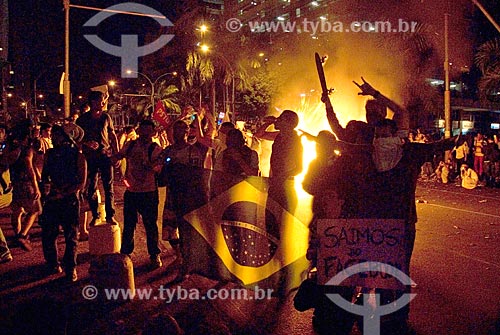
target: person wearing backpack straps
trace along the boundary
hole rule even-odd
[[[159,233],[157,224],[159,199],[155,168],[158,160],[162,151],[161,147],[152,141],[155,131],[155,125],[153,121],[149,120],[142,120],[137,130],[139,137],[135,140],[127,142],[119,153],[114,156],[112,160],[120,160],[124,158],[128,161],[124,180],[127,188],[124,194],[124,203],[123,207],[124,215],[124,227],[120,253],[130,255],[134,249],[134,235],[135,229],[138,219],[138,214],[140,214],[146,230],[147,246],[152,269],[156,269],[161,267],[162,263],[160,255],[161,251],[159,247]]]

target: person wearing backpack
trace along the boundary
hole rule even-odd
[[[124,203],[123,207],[124,215],[124,227],[120,253],[130,255],[134,249],[134,234],[138,219],[138,214],[140,214],[146,230],[147,246],[151,262],[151,268],[156,269],[161,267],[162,263],[160,255],[161,251],[159,247],[159,233],[157,224],[159,196],[155,169],[162,150],[158,144],[154,143],[152,139],[155,134],[155,125],[153,121],[149,120],[142,120],[137,130],[138,139],[127,142],[119,153],[114,156],[112,160],[120,160],[125,158],[127,163],[124,179],[125,184],[127,188],[124,194]]]
[[[46,152],[42,172],[43,198],[43,218],[40,222],[42,230],[42,247],[49,274],[57,274],[62,272],[58,259],[57,238],[59,234],[59,226],[63,228],[66,247],[63,259],[63,264],[68,282],[75,282],[78,278],[76,270],[77,262],[77,235],[79,223],[80,203],[80,194],[83,190],[86,182],[87,166],[85,158],[75,143],[75,139],[83,130],[73,124],[68,124],[63,126],[55,125],[52,129],[52,135],[53,147]]]

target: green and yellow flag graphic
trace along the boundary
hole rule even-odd
[[[188,191],[198,193],[193,197],[199,199],[200,192],[207,192],[206,203],[198,205],[187,206],[180,227],[183,243],[183,252],[189,271],[203,274],[216,279],[237,281],[245,285],[255,285],[271,287],[291,288],[300,284],[302,273],[309,267],[305,256],[308,245],[308,225],[311,219],[311,198],[301,199],[297,213],[291,214],[267,195],[268,179],[260,177],[250,177],[244,178],[229,176],[215,171],[201,170],[195,178],[204,182],[195,182],[197,186]],[[191,177],[197,175],[190,172]]]

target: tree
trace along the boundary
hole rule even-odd
[[[166,80],[162,81],[158,90],[158,97],[163,103],[166,109],[169,113],[176,114],[180,114],[181,109],[178,103],[177,96],[179,92],[179,88],[174,85],[168,85]]]
[[[181,89],[183,100],[186,104],[197,106],[201,103],[203,96],[203,92],[207,87],[208,83],[212,80],[215,71],[213,63],[209,58],[203,57],[198,53],[194,51],[188,53],[185,68],[186,71],[184,75],[181,75]]]
[[[270,108],[273,95],[274,97],[277,93],[276,77],[275,79],[270,72],[263,68],[256,69],[256,74],[250,77],[248,88],[239,93],[237,98],[238,104],[237,112],[244,118],[261,117],[266,115]]]
[[[500,101],[500,39],[491,40],[484,43],[479,47],[474,59],[476,66],[480,69],[482,76],[479,82],[478,86],[480,93],[480,98],[490,100],[488,101],[499,103]]]

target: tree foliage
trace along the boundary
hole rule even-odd
[[[484,43],[479,47],[474,59],[476,66],[480,69],[482,76],[479,82],[478,86],[481,98],[485,98],[493,102],[500,102],[500,39],[497,38]]]
[[[237,111],[243,118],[262,117],[266,115],[270,108],[272,98],[277,92],[276,78],[264,68],[258,68],[253,76],[249,77],[249,81],[247,89],[240,92],[237,99]]]

